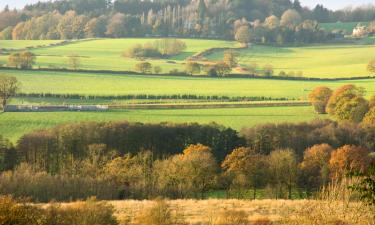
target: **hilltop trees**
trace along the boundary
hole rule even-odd
[[[315,88],[309,95],[309,99],[311,103],[312,103],[314,107],[316,112],[321,114],[325,114],[326,112],[326,107],[330,98],[332,94],[332,90],[330,88],[323,86],[322,86]]]
[[[1,106],[4,111],[9,99],[15,96],[18,90],[20,85],[17,79],[18,78],[6,76],[4,75],[0,75],[0,94]]]
[[[302,22],[302,18],[300,14],[295,10],[294,9],[290,9],[286,11],[285,11],[281,17],[280,21],[280,25],[291,28],[293,28],[300,24]]]

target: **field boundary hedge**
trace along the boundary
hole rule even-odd
[[[158,109],[205,109],[228,108],[244,108],[267,107],[274,107],[307,106],[312,105],[306,101],[284,101],[282,102],[258,102],[238,103],[226,104],[222,103],[204,104],[150,104],[134,104],[112,105],[98,105],[94,106],[76,105],[63,106],[61,105],[39,106],[35,105],[10,105],[6,107],[5,112],[52,112],[71,111],[104,112],[110,110],[130,110],[143,109],[147,110]]]
[[[124,71],[102,70],[85,70],[83,69],[75,70],[63,68],[47,68],[19,69],[11,67],[4,66],[0,66],[0,70],[5,71],[9,70],[18,71],[30,71],[53,72],[60,72],[81,73],[102,74],[102,75],[106,74],[113,75],[128,75],[141,76],[178,77],[201,78],[224,79],[254,78],[258,79],[273,80],[289,80],[294,81],[292,80],[301,81],[341,81],[356,80],[375,79],[375,76],[348,77],[336,78],[323,78],[301,77],[297,77],[275,76],[261,76],[253,74],[229,74],[223,77],[198,76],[192,76],[188,74],[182,73],[174,74],[166,73],[160,74],[148,73],[146,74],[133,71]]]
[[[64,99],[87,100],[95,100],[99,99],[104,100],[148,100],[210,100],[212,101],[217,100],[230,102],[231,101],[284,101],[297,100],[293,98],[287,98],[283,97],[279,98],[275,98],[262,96],[237,96],[229,97],[231,96],[208,95],[199,95],[185,94],[163,95],[142,94],[116,95],[106,95],[102,96],[98,95],[91,95],[69,94],[65,94],[43,93],[19,93],[15,96],[20,98],[24,97],[39,98],[57,98]]]

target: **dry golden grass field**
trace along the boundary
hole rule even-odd
[[[220,200],[209,199],[211,200],[176,200],[166,201],[171,211],[188,224],[191,225],[210,225],[223,224],[215,222],[219,220],[225,212],[240,212],[248,217],[249,225],[269,225],[267,224],[293,225],[374,225],[375,211],[358,203],[349,203],[346,201],[327,201],[305,200]],[[114,206],[115,215],[118,220],[120,225],[136,225],[135,219],[145,211],[149,210],[157,204],[155,201],[145,201],[128,200],[124,201],[109,201],[109,203]],[[66,203],[61,207],[70,207],[78,203]]]

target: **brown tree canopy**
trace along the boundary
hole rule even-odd
[[[318,188],[325,184],[329,181],[329,162],[333,149],[330,145],[326,144],[320,144],[318,145],[314,145],[313,147],[306,149],[303,160],[300,165],[300,168],[303,174],[304,181],[304,185],[309,188]]]
[[[346,145],[332,152],[330,161],[329,162],[330,167],[331,177],[335,178],[339,178],[345,176],[347,172],[354,171],[365,171],[367,168],[370,162],[369,154],[368,150],[362,147],[353,145]]]
[[[326,112],[326,107],[330,97],[331,97],[332,93],[332,90],[329,88],[325,86],[320,86],[316,88],[309,94],[309,99],[311,103],[312,103],[314,107],[316,112],[321,114],[325,114]]]

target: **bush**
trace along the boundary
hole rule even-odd
[[[222,212],[221,212],[214,221],[213,225],[249,225],[248,215],[244,211],[230,210],[226,210]]]
[[[164,200],[156,200],[155,204],[153,207],[144,210],[137,216],[135,225],[183,225],[188,224],[182,220],[177,214],[178,213],[173,213],[171,209],[168,205]]]

